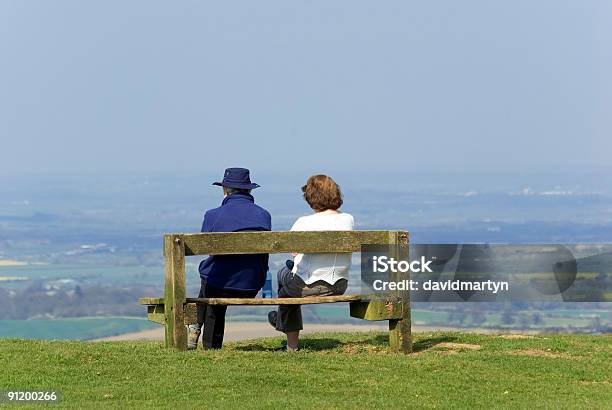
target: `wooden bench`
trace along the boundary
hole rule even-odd
[[[165,325],[165,341],[167,347],[182,350],[187,349],[187,330],[185,325],[196,323],[196,304],[221,305],[266,305],[313,304],[346,302],[350,303],[350,316],[366,320],[389,320],[389,344],[393,350],[407,353],[411,351],[411,323],[410,296],[408,291],[398,292],[384,296],[360,295],[349,295],[296,298],[186,298],[185,256],[200,255],[247,254],[268,253],[312,253],[361,252],[362,245],[398,245],[390,247],[396,259],[408,257],[408,233],[404,231],[333,231],[311,232],[273,232],[253,232],[170,234],[164,235],[165,279],[165,287],[164,298],[140,298],[139,303],[147,306],[149,320]],[[396,280],[410,279],[408,273],[395,273],[391,279]]]

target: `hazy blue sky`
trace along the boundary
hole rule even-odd
[[[230,165],[245,165],[263,172],[322,172],[389,173],[394,169],[484,173],[595,170],[610,167],[612,148],[612,4],[609,0],[447,1],[166,1],[1,1],[0,6],[0,175],[111,172],[208,172]]]

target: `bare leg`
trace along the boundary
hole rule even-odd
[[[296,331],[292,332],[288,332],[286,333],[287,337],[287,349],[290,350],[297,350],[298,348],[299,335],[299,331]]]

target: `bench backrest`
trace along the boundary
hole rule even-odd
[[[360,252],[363,244],[408,244],[408,233],[404,231],[322,231],[310,232],[294,231],[288,232],[273,231],[269,232],[247,232],[213,233],[165,234],[165,243],[183,243],[185,256],[197,255],[250,254],[263,253],[287,253],[291,252],[308,253]],[[165,245],[164,250],[168,250]]]

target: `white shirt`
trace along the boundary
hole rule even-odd
[[[316,253],[312,254],[298,254],[294,259],[294,267],[292,272],[299,275],[303,279],[306,284],[311,284],[317,281],[322,280],[330,284],[334,284],[339,279],[348,279],[348,274],[351,262],[351,253]],[[347,213],[319,212],[314,214],[298,218],[291,228],[290,231],[349,231],[354,229],[354,220],[353,216]]]

